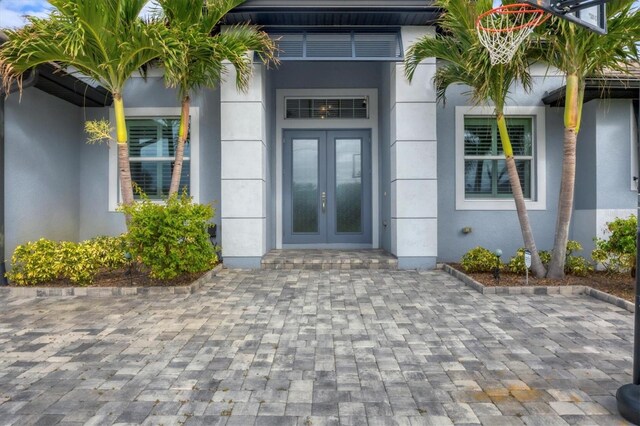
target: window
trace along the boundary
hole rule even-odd
[[[129,149],[131,173],[133,182],[151,199],[160,200],[168,195],[171,182],[174,161],[178,140],[180,121],[180,117],[168,117],[164,118],[139,118],[127,119],[127,125],[129,137]],[[191,147],[187,140],[185,147],[184,160],[180,184],[181,191],[185,188],[190,192],[190,151]],[[139,198],[137,192],[134,197]]]
[[[127,108],[125,112],[128,134],[129,150],[132,179],[151,200],[161,200],[168,195],[171,180],[171,176],[178,139],[180,108]],[[190,107],[190,129],[188,142],[185,146],[184,160],[181,181],[181,188],[187,187],[189,193],[197,203],[199,199],[199,176],[197,172],[199,167],[198,155],[199,149],[199,109],[195,107]],[[109,211],[115,211],[121,199],[119,184],[117,161],[117,150],[114,145],[109,151]],[[112,109],[110,121],[115,122]],[[136,198],[140,197],[135,193]]]
[[[506,210],[515,209],[509,178],[499,133],[492,108],[472,107],[457,107],[456,112],[456,209],[461,210]],[[545,174],[544,107],[512,107],[506,109],[507,123],[522,189],[529,209],[538,210],[546,208]]]
[[[492,117],[464,117],[464,145],[465,199],[500,198],[510,198],[512,191],[496,120]],[[532,118],[507,118],[507,125],[514,153],[514,157],[525,199],[531,199],[532,187],[532,165],[533,157],[532,134]]]
[[[286,98],[286,113],[285,119],[368,119],[368,97],[358,97],[356,98]]]

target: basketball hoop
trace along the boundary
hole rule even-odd
[[[519,47],[535,28],[547,20],[551,15],[543,10],[527,4],[517,3],[497,7],[482,14],[477,18],[476,27],[481,44],[488,49],[492,65],[509,63]]]

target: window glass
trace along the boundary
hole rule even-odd
[[[465,199],[510,198],[512,193],[501,141],[495,118],[491,117],[465,117],[464,150],[464,165]],[[509,133],[520,180],[525,198],[532,199],[532,185],[533,179],[532,166],[534,158],[533,136],[532,132],[533,124],[533,118],[507,118],[507,126]]]
[[[127,124],[129,139],[129,149],[132,180],[150,199],[162,199],[168,195],[174,162],[176,146],[177,148],[180,118],[146,118],[144,119],[127,119]],[[190,192],[190,146],[188,137],[185,147],[183,167],[181,177],[181,191],[184,187]],[[139,198],[139,194],[135,193],[136,198]]]

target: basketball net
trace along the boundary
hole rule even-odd
[[[489,51],[491,64],[505,64],[511,61],[520,46],[539,24],[540,25],[551,16],[542,10],[530,5],[517,3],[499,6],[480,15],[476,22],[476,28],[481,44]]]

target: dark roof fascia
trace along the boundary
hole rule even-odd
[[[588,79],[586,82],[584,99],[584,103],[596,99],[638,99],[640,87],[640,80],[636,79],[620,80],[622,79]],[[565,103],[565,99],[566,85],[547,93],[542,99],[543,104],[553,107],[564,107]]]
[[[94,87],[88,84],[74,76],[51,64],[44,64],[38,67],[39,75],[35,87],[59,98],[78,106],[87,107],[102,107],[111,105],[113,101],[111,94],[101,86]]]
[[[370,5],[353,5],[346,1],[344,6],[330,5],[299,5],[299,2],[293,2],[291,6],[249,3],[239,6],[224,17],[224,24],[234,24],[246,22],[263,26],[282,25],[290,26],[321,25],[360,25],[356,21],[361,22],[365,16],[369,25],[419,25],[430,25],[435,23],[441,12],[440,8],[430,5],[426,1],[414,2],[403,5],[381,5],[372,0]]]

